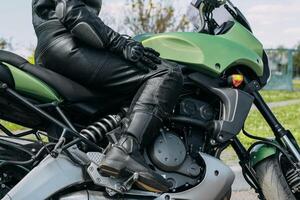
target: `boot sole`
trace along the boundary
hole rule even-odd
[[[111,176],[117,178],[120,176],[120,171],[117,170],[108,166],[102,166],[101,168],[101,172],[105,174],[106,175]]]
[[[125,167],[124,164],[124,163],[116,161],[106,161],[106,163],[100,166],[100,171],[105,174],[109,176],[111,176],[115,178],[117,178],[121,176],[121,173]],[[115,167],[112,167],[113,166]]]

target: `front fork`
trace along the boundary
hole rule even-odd
[[[262,143],[258,142],[251,147],[248,151],[246,149],[240,141],[236,137],[231,140],[231,144],[238,156],[240,161],[240,164],[243,170],[243,174],[248,184],[254,188],[259,195],[259,199],[265,199],[257,178],[254,168],[255,165],[260,162],[271,156],[275,155],[279,149],[276,148],[279,148],[284,151],[287,150],[293,158],[294,166],[299,166],[300,162],[300,158],[299,147],[292,134],[282,126],[282,125],[277,119],[271,110],[258,91],[260,87],[258,82],[254,81],[249,83],[246,79],[246,84],[251,86],[248,87],[248,91],[254,98],[254,103],[257,108],[273,131],[277,142],[269,142],[270,145],[265,145]],[[274,143],[274,145],[271,144]]]
[[[292,136],[289,131],[285,129],[277,119],[262,97],[258,91],[256,91],[252,93],[255,99],[254,102],[256,106],[273,131],[275,136],[278,143],[283,143],[289,151],[294,158],[297,163],[300,163],[300,158],[299,147],[292,137]]]

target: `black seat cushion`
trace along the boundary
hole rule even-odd
[[[21,66],[21,69],[37,77],[43,81],[51,87],[66,100],[72,102],[81,102],[85,101],[94,100],[95,98],[99,98],[99,95],[98,95],[81,85],[57,73],[42,67],[32,65],[28,63],[25,64]]]
[[[31,65],[28,61],[21,57],[15,54],[6,51],[0,50],[0,62],[4,62],[12,65],[38,78],[47,84],[66,100],[70,102],[83,102],[93,100],[100,98],[100,95],[95,93],[83,86],[57,73],[47,69],[39,66]],[[0,67],[0,73],[4,73],[3,77],[10,75],[4,67]]]

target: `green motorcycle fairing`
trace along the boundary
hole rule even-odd
[[[262,44],[245,28],[240,24],[237,21],[232,28],[226,33],[221,35],[211,35],[202,33],[188,32],[166,33],[154,35],[152,34],[146,34],[138,36],[135,39],[142,41],[144,45],[155,49],[161,53],[162,58],[163,58],[187,65],[195,70],[217,77],[218,76],[231,67],[242,65],[251,69],[259,76],[263,76],[263,64],[262,60],[263,50]],[[13,66],[6,64],[12,73],[15,83],[17,91],[35,99],[45,102],[61,101],[60,96],[49,86],[37,78]]]
[[[165,59],[181,63],[195,70],[214,76],[218,76],[230,68],[236,66],[244,66],[253,70],[259,78],[262,76],[264,71],[264,65],[262,60],[263,54],[263,46],[253,35],[250,31],[237,22],[236,21],[232,28],[227,33],[220,35],[211,35],[202,33],[190,32],[163,33],[161,34],[146,34],[135,37],[135,39],[142,42],[144,46],[150,47],[161,53],[161,57]]]
[[[27,73],[19,69],[18,68],[6,63],[3,63],[7,66],[11,73],[13,77],[16,91],[26,95],[27,96],[45,103],[55,102],[59,102],[62,101],[60,97],[55,91],[42,81]]]
[[[264,52],[263,45],[256,39],[252,33],[239,23],[236,21],[232,28],[224,34],[220,35],[212,35],[201,33],[191,32],[154,34],[145,34],[135,37],[135,39],[142,42],[144,46],[150,47],[161,53],[161,57],[165,59],[181,63],[193,69],[216,77],[220,75],[225,71],[235,66],[242,66],[247,67],[256,73],[258,77],[263,76],[264,72],[263,54]],[[276,154],[277,150],[275,147],[264,145],[256,145],[250,153],[250,161],[252,166],[256,165],[267,158]]]

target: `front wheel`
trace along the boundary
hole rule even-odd
[[[258,164],[255,168],[255,170],[257,174],[258,180],[266,200],[297,200],[293,193],[292,192],[287,182],[284,174],[282,170],[281,165],[278,158],[276,157],[270,157],[263,161]]]

